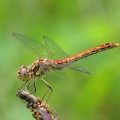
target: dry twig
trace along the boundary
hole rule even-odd
[[[58,116],[57,113],[55,119],[52,112],[53,111],[49,109],[47,103],[42,101],[41,99],[37,98],[33,95],[29,93],[29,91],[16,90],[18,91],[16,93],[18,97],[26,102],[26,104],[27,108],[31,109],[32,114],[33,112],[33,117],[37,120],[58,120]],[[54,113],[56,113],[55,110]]]

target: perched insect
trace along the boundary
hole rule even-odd
[[[61,78],[62,76],[62,71],[64,68],[68,68],[86,73],[90,74],[89,73],[87,70],[79,66],[78,67],[72,66],[72,63],[77,61],[81,59],[99,52],[110,49],[115,47],[119,47],[120,45],[119,43],[108,43],[100,45],[101,46],[94,47],[85,51],[79,53],[75,55],[68,57],[68,55],[55,43],[50,39],[47,37],[43,37],[43,43],[38,41],[35,41],[18,33],[13,33],[14,36],[24,43],[26,47],[34,53],[38,58],[31,66],[31,67],[24,66],[20,67],[17,74],[18,78],[26,82],[21,86],[20,90],[28,81],[32,81],[33,80],[35,90],[36,92],[36,83],[35,79],[38,78],[51,89],[51,94],[53,90],[50,84],[43,79],[44,74],[45,75],[50,79],[54,79],[56,80]],[[31,82],[30,82],[27,87],[29,89]]]

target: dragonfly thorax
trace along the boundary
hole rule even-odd
[[[30,71],[32,71],[36,77],[39,77],[43,75],[47,72],[50,71],[52,64],[53,66],[53,61],[48,59],[46,59],[38,58],[33,64],[30,69]]]
[[[53,65],[53,61],[48,59],[45,59],[39,58],[32,64],[33,65],[29,68],[25,66],[20,67],[20,68],[17,73],[18,78],[24,81],[29,81],[30,79],[34,79],[34,78],[43,76],[45,73],[50,71],[51,70]]]

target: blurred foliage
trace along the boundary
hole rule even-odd
[[[0,58],[0,84],[1,82],[0,90],[1,94],[0,105],[0,118],[3,120],[33,120],[32,116],[29,110],[26,109],[24,103],[16,97],[15,92],[22,84],[23,82],[18,80],[16,76],[16,72],[18,68],[22,65],[31,65],[36,58],[31,52],[26,49],[25,46],[18,41],[12,35],[13,32],[18,32],[26,35],[37,40],[41,40],[43,35],[47,35],[57,43],[67,54],[72,55],[79,52],[84,50],[104,43],[111,42],[120,42],[120,0],[67,0],[18,0],[1,0],[0,3]],[[66,75],[64,80],[59,82],[53,82],[49,81],[53,87],[54,91],[49,102],[52,108],[54,108],[58,113],[60,120],[120,120],[120,75],[119,71],[120,65],[120,48],[117,48],[97,54],[79,61],[77,64],[82,66],[89,70],[92,75],[88,75],[74,71],[67,70]],[[44,93],[48,88],[38,81],[37,85],[38,89],[36,96],[42,97]]]

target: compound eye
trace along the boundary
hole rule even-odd
[[[18,71],[17,75],[19,79],[24,80],[22,81],[26,81],[29,80],[28,69],[26,66],[22,66]]]

